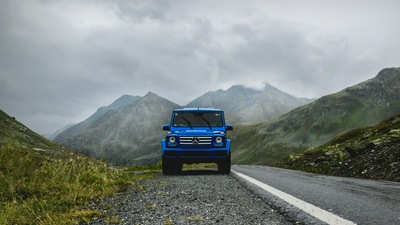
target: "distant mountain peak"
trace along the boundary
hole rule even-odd
[[[240,84],[235,84],[237,85],[233,85],[229,88],[226,90],[233,89],[245,89],[245,86]]]
[[[169,100],[156,94],[153,92],[150,91],[139,100],[144,101],[169,101]]]
[[[247,87],[243,85],[233,85],[233,86],[227,89],[226,91],[227,93],[234,92],[249,92],[253,93],[257,92],[257,90],[253,88]]]
[[[263,82],[263,83],[256,87],[239,84],[234,85],[227,89],[226,91],[230,91],[235,90],[235,91],[240,90],[257,91],[273,90],[278,90],[279,92],[279,89],[278,89],[267,82]]]
[[[155,97],[153,96],[161,97],[159,96],[153,92],[150,91],[145,95],[142,97],[148,97],[152,96]]]
[[[140,97],[139,96],[135,96],[124,94],[126,95],[124,95],[120,97],[107,107],[106,108],[112,109],[116,109],[123,106],[132,104],[137,101]]]
[[[394,68],[394,67],[392,68],[386,68],[380,71],[376,77],[376,78],[380,79],[385,78],[390,78],[388,77],[394,78],[399,77],[400,67]]]
[[[280,91],[276,88],[267,83],[264,83],[264,89],[259,89],[250,87],[243,85],[234,85],[226,90],[211,91],[190,102],[186,107],[208,107],[219,108],[226,111],[228,122],[231,121],[236,124],[246,124],[264,122],[275,118],[301,105],[309,103],[303,99],[301,100],[284,92]]]
[[[127,94],[122,95],[120,98],[119,97],[116,101],[123,99],[130,98],[131,98],[134,96]]]
[[[104,108],[101,114],[97,112],[84,121],[59,134],[55,139],[55,142],[60,143],[82,153],[91,155],[102,159],[106,159],[110,162],[119,165],[145,164],[157,162],[160,158],[159,147],[157,144],[165,133],[158,127],[170,121],[170,114],[175,108],[179,108],[180,106],[149,91],[144,97],[135,97],[127,95],[122,96],[119,100],[130,99],[135,99],[134,103],[124,105],[117,109],[112,109],[108,107]]]

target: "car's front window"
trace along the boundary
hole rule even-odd
[[[175,127],[211,127],[209,128],[216,127],[222,127],[223,125],[222,115],[221,112],[175,112],[174,114],[173,125]]]

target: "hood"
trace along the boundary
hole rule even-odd
[[[225,130],[224,127],[213,127],[212,129],[208,128],[199,127],[195,127],[192,129],[188,128],[190,127],[187,127],[183,128],[174,128],[170,130],[171,134],[178,134],[184,136],[194,136],[192,135],[201,136],[211,136],[217,134],[225,134]]]

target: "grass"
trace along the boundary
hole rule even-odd
[[[204,220],[203,216],[199,215],[195,216],[189,217],[186,218],[187,221],[199,222]]]
[[[400,175],[398,167],[399,163],[399,150],[398,146],[400,142],[400,114],[397,114],[378,124],[362,128],[350,130],[335,137],[330,141],[325,144],[315,147],[310,148],[304,152],[296,154],[290,154],[286,160],[280,162],[279,166],[286,168],[301,170],[305,171],[330,175],[359,177],[373,179],[381,179],[395,181],[400,181]]]
[[[146,207],[145,208],[148,210],[152,210],[156,209],[157,205],[156,207],[156,204],[148,204],[144,206]]]
[[[183,165],[183,169],[199,169],[216,168],[217,166],[217,164],[213,163],[200,163],[198,164],[185,164]]]
[[[105,197],[120,191],[124,191],[129,185],[139,190],[145,188],[137,185],[135,181],[154,177],[153,169],[161,169],[161,164],[142,167],[112,167],[105,163],[73,152],[46,139],[32,131],[12,117],[0,110],[0,224],[77,224],[81,222],[87,222],[94,217],[102,217],[110,223],[118,223],[118,218],[107,218],[98,211],[90,209],[89,204],[100,200]]]
[[[39,151],[13,143],[1,144],[0,151],[0,193],[0,224],[75,224],[81,222],[88,222],[92,216],[100,216],[100,213],[87,207],[90,202],[116,192],[125,190],[128,185],[132,184],[135,180],[148,178],[149,174],[143,173],[139,174],[128,173],[134,169],[129,169],[111,167],[103,162],[94,160],[90,158],[67,151],[63,154],[55,154]],[[137,170],[141,168],[133,168]]]
[[[172,219],[170,218],[168,218],[164,223],[164,225],[173,225],[174,223]]]

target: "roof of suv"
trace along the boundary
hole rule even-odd
[[[185,108],[181,109],[176,109],[173,111],[179,112],[194,111],[221,111],[223,110],[212,108]]]

